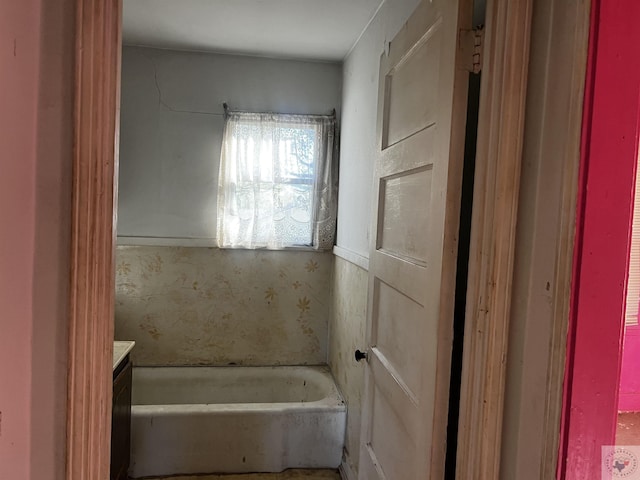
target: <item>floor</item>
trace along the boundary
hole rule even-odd
[[[616,434],[616,445],[627,446],[640,445],[640,412],[626,412],[618,414],[618,422]]]
[[[334,470],[303,470],[294,469],[288,470],[281,473],[269,474],[241,474],[219,475],[180,476],[156,478],[148,478],[144,480],[340,480],[341,478],[338,472]]]

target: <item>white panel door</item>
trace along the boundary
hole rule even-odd
[[[388,53],[382,55],[380,65],[379,132],[380,154],[376,164],[373,230],[370,258],[367,337],[369,346],[366,370],[365,402],[360,460],[360,480],[407,480],[442,479],[444,469],[452,340],[457,246],[466,114],[468,72],[460,66],[458,42],[460,28],[471,27],[472,5],[466,0],[423,0],[401,31],[391,42]]]

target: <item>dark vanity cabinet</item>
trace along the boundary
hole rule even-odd
[[[131,402],[132,368],[131,362],[128,355],[120,363],[113,373],[113,397],[111,449],[111,480],[127,480],[130,454],[130,436]]]

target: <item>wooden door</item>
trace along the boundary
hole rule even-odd
[[[461,28],[471,28],[471,3],[465,0],[423,0],[381,58],[378,131],[381,150],[376,166],[373,231],[370,258],[367,338],[368,350],[359,479],[364,480],[384,479],[393,480],[439,479],[443,477],[445,458],[457,247],[466,111],[468,72],[463,68],[458,46]]]

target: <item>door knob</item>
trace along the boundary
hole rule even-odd
[[[355,360],[358,362],[362,360],[363,359],[367,360],[367,353],[359,350],[356,350],[355,353]]]

